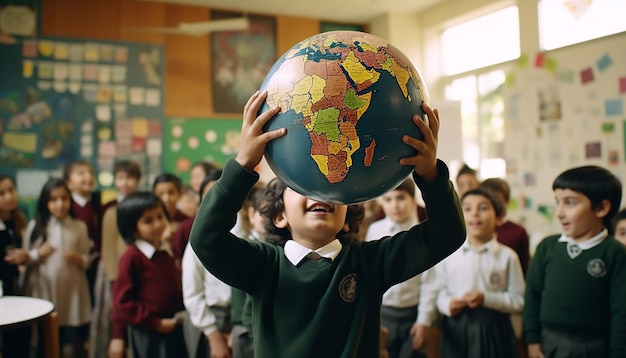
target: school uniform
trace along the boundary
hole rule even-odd
[[[451,358],[459,357],[482,358],[516,357],[516,343],[509,313],[521,312],[524,304],[524,279],[518,256],[511,248],[498,243],[495,237],[480,247],[472,247],[467,240],[462,247],[435,267],[439,288],[437,299],[437,306],[440,312],[445,315],[442,325],[440,357]],[[450,306],[451,299],[460,299],[468,291],[479,291],[484,293],[484,303],[482,307],[474,308],[465,307],[457,316],[451,317]]]
[[[511,221],[508,220],[496,228],[497,241],[513,249],[518,255],[524,274],[526,274],[530,260],[529,247],[529,237],[524,227]]]
[[[182,279],[184,304],[188,314],[188,318],[184,327],[185,338],[189,357],[206,357],[210,355],[210,348],[206,337],[217,330],[228,334],[232,327],[230,316],[231,288],[216,278],[206,270],[195,254],[193,250],[187,247],[182,262]]]
[[[626,248],[604,230],[597,235],[585,241],[577,242],[564,235],[557,235],[546,238],[539,244],[531,262],[527,276],[526,303],[523,314],[523,325],[525,337],[528,344],[540,344],[545,357],[626,357]]]
[[[166,250],[157,250],[149,243],[138,238],[135,243],[129,246],[120,259],[118,276],[115,282],[113,292],[114,302],[113,313],[114,319],[129,327],[128,340],[130,349],[134,357],[165,357],[183,356],[186,352],[180,324],[173,332],[167,334],[157,333],[162,318],[173,318],[176,314],[184,309],[182,299],[181,272],[174,258]]]
[[[415,351],[412,347],[412,337],[410,333],[412,326],[416,323],[426,326],[431,326],[435,320],[437,313],[435,305],[436,293],[437,288],[434,273],[431,268],[423,273],[391,287],[383,294],[381,312],[381,324],[389,330],[386,339],[386,347],[390,358],[426,357],[426,353],[422,351]],[[392,235],[402,231],[408,230],[419,223],[417,212],[404,223],[398,223],[387,217],[371,224],[365,237],[365,241],[377,240],[383,237]]]
[[[93,243],[92,251],[95,257],[99,256],[101,245],[101,228],[100,224],[102,215],[100,203],[92,199],[100,196],[95,194],[88,198],[73,192],[71,194],[73,200],[72,201],[71,212],[74,218],[83,221],[87,227],[89,237]]]
[[[231,351],[232,358],[254,358],[254,338],[252,324],[252,300],[250,295],[243,291],[232,287],[231,292],[231,317],[232,323],[231,340],[232,344]],[[252,229],[249,236],[249,240],[260,240],[261,235]],[[236,227],[230,232],[236,235]]]
[[[85,197],[77,193],[73,192],[71,194],[72,198],[71,211],[73,217],[85,223],[87,227],[89,238],[92,242],[90,260],[88,267],[85,273],[89,287],[90,299],[92,303],[95,303],[95,289],[101,249],[101,215],[100,192],[95,192],[89,197]]]
[[[195,218],[188,218],[180,223],[174,232],[171,238],[171,246],[172,252],[175,258],[182,259],[186,248],[193,223]]]
[[[429,220],[391,238],[374,241],[344,245],[337,239],[316,251],[316,259],[306,258],[311,251],[290,240],[282,247],[258,241],[242,240],[228,232],[235,223],[237,214],[248,192],[258,179],[258,174],[241,167],[235,160],[228,160],[221,177],[203,200],[193,229],[190,240],[192,247],[205,267],[222,281],[251,295],[253,300],[253,323],[255,354],[260,357],[380,357],[380,304],[383,293],[393,285],[406,280],[426,270],[458,248],[465,236],[465,229],[459,203],[444,162],[438,161],[438,177],[428,184],[414,174],[427,204]]]
[[[233,325],[231,335],[232,344],[231,351],[232,358],[254,358],[254,350],[252,324],[252,298],[246,292],[232,287],[231,292],[231,319]]]

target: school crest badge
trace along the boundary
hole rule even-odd
[[[354,272],[343,277],[340,282],[338,288],[340,297],[347,303],[351,303],[356,299],[357,293],[357,276]]]
[[[503,282],[503,277],[497,272],[492,272],[489,277],[489,281],[491,285],[497,285]]]
[[[589,274],[593,277],[598,278],[604,277],[607,273],[606,265],[605,264],[603,260],[598,258],[597,258],[590,260],[587,266],[587,270]]]

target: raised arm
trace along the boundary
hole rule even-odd
[[[236,160],[229,160],[224,169],[222,176],[208,192],[202,203],[193,225],[190,237],[191,246],[202,263],[213,275],[232,286],[251,293],[259,283],[264,270],[259,270],[266,258],[262,253],[262,245],[256,245],[246,240],[241,240],[229,232],[236,222],[237,215],[248,192],[260,177],[253,170],[261,161],[267,142],[286,134],[285,128],[264,133],[263,127],[267,121],[277,113],[278,108],[271,109],[257,116],[257,112],[268,94],[256,92],[249,100],[244,109],[240,146]]]

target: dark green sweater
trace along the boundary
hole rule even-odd
[[[236,217],[248,191],[258,179],[258,175],[245,169],[232,159],[226,164],[221,178],[205,197],[193,226],[190,238],[191,246],[209,271],[224,282],[251,295],[253,300],[253,328],[255,339],[255,353],[257,357],[380,357],[380,308],[382,295],[389,287],[416,275],[431,267],[457,249],[465,239],[465,227],[458,199],[450,182],[447,168],[443,162],[438,162],[438,178],[430,184],[413,175],[420,188],[428,209],[428,220],[392,238],[345,246],[334,261],[305,261],[295,266],[287,259],[281,247],[261,242],[238,239],[229,232],[235,223]]]
[[[565,242],[558,242],[560,235],[545,238],[538,246],[528,271],[523,316],[524,335],[528,344],[541,343],[541,332],[543,325],[560,331],[594,335],[605,335],[610,338],[611,357],[626,357],[626,249],[622,244],[612,237],[607,238],[600,244],[590,249],[582,251],[580,255],[573,259],[568,256]]]

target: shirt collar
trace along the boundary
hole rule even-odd
[[[470,250],[477,252],[477,253],[488,252],[496,253],[499,249],[497,242],[496,236],[494,236],[494,237],[484,244],[478,247],[473,247],[475,246],[470,245],[468,237],[462,245],[462,249],[466,252]]]
[[[602,243],[604,239],[608,237],[608,233],[607,229],[603,229],[600,233],[590,238],[583,241],[577,242],[573,238],[569,237],[564,234],[562,234],[558,241],[567,243],[568,246],[572,245],[576,245],[582,250],[587,250],[592,248]]]
[[[119,192],[116,196],[116,199],[118,203],[120,203],[125,199],[127,195],[120,193]]]
[[[391,229],[391,232],[395,232],[406,231],[418,224],[419,224],[419,220],[417,214],[418,213],[415,213],[406,221],[402,223],[398,223],[392,220],[388,217],[385,217],[384,220],[387,220]]]
[[[338,256],[342,249],[342,244],[337,238],[329,243],[322,247],[315,250],[312,250],[298,243],[293,240],[288,240],[285,244],[284,250],[286,258],[296,267],[309,253],[314,252],[318,253],[322,257],[330,259],[332,261]]]
[[[135,241],[135,245],[148,259],[152,259],[157,250],[153,245],[146,241],[142,239],[138,239]]]
[[[3,230],[7,230],[7,229],[6,225],[2,219],[0,219],[0,230],[5,231]]]
[[[89,198],[83,196],[75,192],[72,192],[71,194],[72,198],[79,206],[84,207],[89,202]]]

